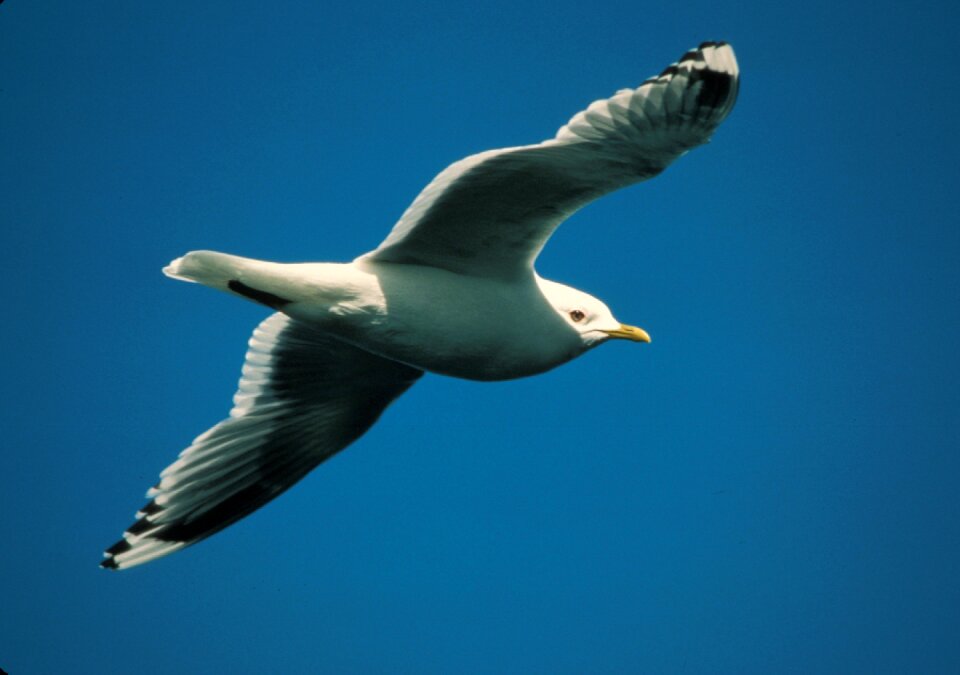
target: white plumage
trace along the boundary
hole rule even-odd
[[[319,464],[360,437],[390,403],[426,371],[479,380],[509,379],[544,372],[612,338],[649,342],[649,336],[641,329],[619,323],[601,301],[581,291],[538,277],[533,266],[537,255],[558,225],[583,205],[611,191],[656,175],[689,149],[706,142],[735,104],[739,76],[733,50],[725,43],[705,43],[635,89],[625,89],[575,115],[553,138],[539,144],[484,152],[452,164],[425,187],[379,247],[349,263],[278,264],[212,252],[194,252],[174,261],[164,270],[169,276],[231,292],[279,310],[254,330],[231,416],[200,436],[162,474],[134,523],[106,553],[102,566],[115,569],[142,564],[208,537],[278,496]]]

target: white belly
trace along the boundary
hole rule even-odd
[[[511,379],[543,372],[574,358],[585,350],[582,341],[545,299],[532,275],[528,280],[513,283],[462,276],[435,268],[370,262],[337,267],[337,274],[346,277],[340,281],[350,291],[337,298],[335,293],[325,292],[316,300],[304,298],[283,309],[292,316],[316,323],[320,327],[368,351],[429,371],[468,379],[485,380]]]

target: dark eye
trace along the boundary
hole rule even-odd
[[[582,321],[585,317],[585,313],[578,309],[576,309],[569,312],[570,317],[574,322],[578,322]]]

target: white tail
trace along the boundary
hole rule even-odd
[[[228,284],[230,280],[239,278],[245,268],[258,261],[232,255],[211,251],[194,251],[174,260],[167,266],[163,268],[164,274],[172,278],[190,282],[199,283],[222,290],[228,290]]]
[[[193,251],[173,261],[162,271],[169,277],[185,281],[197,283],[234,294],[278,310],[286,308],[290,304],[305,301],[313,305],[323,305],[337,302],[344,298],[344,274],[354,270],[350,265],[330,263],[297,263],[291,264],[270,262],[210,251]],[[358,276],[365,278],[363,274],[353,273]]]
[[[171,262],[163,271],[167,276],[184,281],[200,283],[216,289],[230,292],[278,310],[291,302],[297,290],[290,282],[289,271],[292,266],[246,258],[212,251],[193,251]]]

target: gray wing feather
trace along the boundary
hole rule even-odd
[[[733,107],[738,89],[738,70],[732,47],[723,43],[705,43],[635,89],[622,90],[609,99],[595,102],[559,130],[556,137],[539,144],[484,152],[456,162],[439,174],[420,194],[380,246],[362,258],[379,261],[428,265],[468,275],[512,279],[531,274],[536,256],[558,225],[578,209],[604,194],[656,175],[694,146],[705,143]]]
[[[102,566],[114,569],[142,564],[204,539],[251,513],[295,484],[316,466],[357,439],[376,421],[384,409],[422,375],[422,371],[376,356],[328,336],[278,313],[259,324],[250,341],[242,376],[230,416],[197,438],[161,475],[161,481],[147,493],[153,499],[138,512],[137,519],[118,543],[106,551]]]

